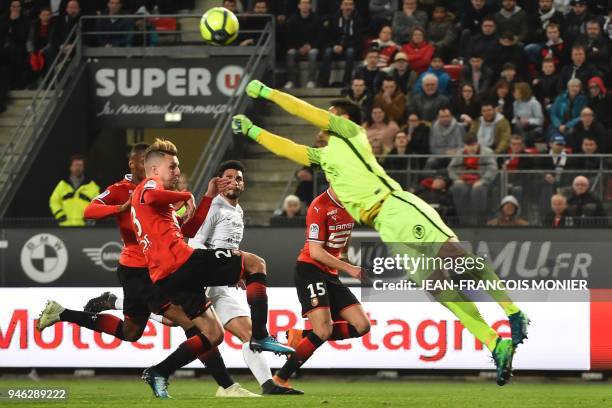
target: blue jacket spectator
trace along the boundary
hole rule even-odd
[[[428,70],[420,74],[417,80],[414,90],[414,95],[422,95],[424,92],[422,86],[422,81],[424,76],[429,73],[435,75],[438,79],[438,89],[441,94],[450,97],[452,94],[452,83],[451,79],[449,75],[444,69],[442,60],[438,57],[434,56],[434,57]]]
[[[563,134],[576,125],[580,119],[580,114],[583,108],[587,106],[588,100],[586,96],[581,93],[581,82],[577,79],[573,79],[568,82],[568,90],[564,92],[556,98],[550,110],[550,116],[551,128]]]

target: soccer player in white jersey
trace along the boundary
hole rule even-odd
[[[238,249],[243,237],[244,226],[243,217],[243,211],[239,203],[239,198],[245,188],[244,175],[244,166],[238,161],[230,160],[221,164],[218,171],[218,177],[229,179],[233,183],[224,193],[217,196],[213,199],[207,218],[194,237],[189,239],[188,244],[195,248],[222,249]],[[249,347],[249,340],[251,336],[251,324],[250,313],[245,301],[245,296],[239,288],[226,287],[209,287],[206,293],[226,330],[227,330],[243,342],[242,348],[244,360],[261,386],[263,394],[302,394],[301,391],[280,386],[273,381],[271,371],[263,354],[252,351]]]

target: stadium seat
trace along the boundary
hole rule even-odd
[[[448,74],[451,78],[453,82],[457,82],[459,80],[463,65],[457,64],[453,64],[455,65],[446,65],[445,64],[444,69]]]
[[[158,32],[172,31],[176,31],[177,29],[177,20],[174,18],[152,18],[150,21],[153,26],[155,27]]]

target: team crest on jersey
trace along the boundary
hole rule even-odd
[[[312,239],[318,239],[319,235],[319,227],[318,225],[313,223],[313,224],[310,225],[309,230],[309,238]]]
[[[425,234],[425,230],[423,226],[419,224],[418,224],[414,226],[412,230],[414,238],[419,239],[419,240],[423,238]]]
[[[318,298],[317,299],[316,297],[311,299],[311,306],[313,307],[317,307],[319,303]]]
[[[144,188],[145,189],[155,189],[157,186],[157,184],[155,180],[149,180],[145,183]]]

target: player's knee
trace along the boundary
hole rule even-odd
[[[123,334],[124,340],[130,342],[134,342],[138,341],[141,337],[144,330],[144,325],[140,327],[134,326],[124,326],[123,329]]]
[[[249,256],[245,260],[245,265],[249,274],[261,273],[266,274],[266,264],[264,259],[256,255],[252,254],[248,254]]]
[[[219,345],[223,342],[224,336],[224,331],[222,327],[220,326],[215,325],[214,327],[207,331],[206,336],[213,347],[215,347]]]
[[[366,334],[370,331],[371,327],[370,321],[366,318],[367,319],[358,322],[355,326],[355,328],[359,334],[360,335],[362,336]]]
[[[324,341],[328,340],[331,336],[332,331],[333,327],[331,323],[328,325],[322,325],[313,329],[313,331],[320,339]]]

